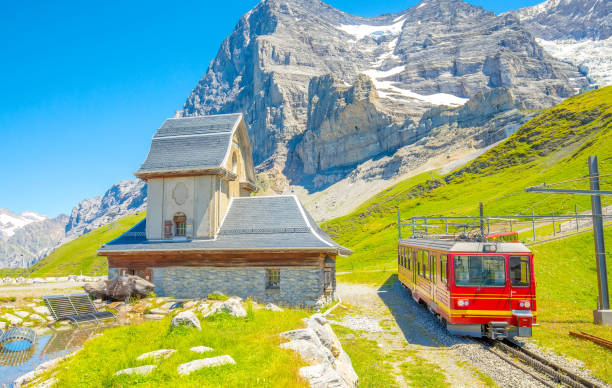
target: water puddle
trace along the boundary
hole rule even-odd
[[[5,388],[11,387],[13,381],[20,376],[33,370],[42,363],[65,355],[73,351],[82,346],[85,341],[93,336],[96,332],[100,332],[101,328],[92,328],[56,331],[49,334],[44,334],[38,337],[37,341],[28,349],[21,349],[9,350],[4,348],[0,349],[0,387]]]

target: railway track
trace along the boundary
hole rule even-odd
[[[559,383],[569,387],[582,388],[605,388],[606,386],[596,382],[586,379],[547,359],[524,348],[514,342],[508,340],[500,341],[496,341],[488,339],[483,339],[480,341],[490,346],[489,350],[497,355],[509,363],[527,373],[539,381],[546,386],[551,387],[556,387],[538,374],[531,371],[534,370],[546,376],[555,383]]]

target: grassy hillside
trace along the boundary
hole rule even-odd
[[[338,242],[352,249],[355,253],[350,258],[338,260],[338,271],[372,270],[394,268],[397,234],[397,210],[401,211],[402,217],[433,215],[478,215],[478,202],[484,202],[485,214],[496,215],[535,214],[572,213],[576,203],[581,210],[590,209],[590,198],[585,196],[554,195],[525,193],[524,188],[544,182],[553,183],[588,175],[587,159],[589,155],[599,155],[600,172],[612,172],[612,86],[570,98],[561,104],[543,112],[525,124],[506,141],[482,155],[464,167],[445,175],[429,172],[418,175],[379,193],[348,215],[326,222],[323,226]],[[569,182],[563,187],[588,188],[588,181]],[[356,274],[343,278],[359,281],[375,275]],[[602,188],[610,187],[611,177],[603,177]],[[605,197],[604,206],[611,203],[610,197]],[[386,278],[383,273],[379,280]]]
[[[102,245],[118,237],[145,217],[145,212],[139,213],[127,216],[119,220],[115,223],[103,226],[61,246],[45,258],[28,269],[15,271],[11,271],[10,274],[17,276],[21,275],[34,277],[61,276],[72,274],[95,275],[105,275],[107,272],[107,263],[106,258],[97,256],[96,251]]]
[[[349,272],[338,279],[353,282],[383,284],[395,271],[397,232],[397,210],[401,210],[402,218],[427,215],[478,215],[478,201],[485,204],[485,214],[506,215],[557,212],[572,213],[575,202],[581,210],[590,209],[590,197],[525,193],[523,188],[544,182],[551,183],[579,178],[588,174],[587,159],[589,155],[598,155],[603,190],[612,188],[612,170],[612,86],[571,98],[554,108],[546,110],[523,126],[509,139],[462,168],[445,175],[426,173],[407,180],[376,195],[349,215],[326,222],[324,226],[336,240],[356,252],[351,257],[338,259],[338,271]],[[592,232],[588,231],[578,235],[534,246],[540,328],[535,328],[533,340],[544,346],[582,361],[599,377],[612,384],[612,371],[609,367],[611,352],[596,345],[568,336],[570,330],[583,331],[612,339],[611,327],[594,325],[592,311],[596,307],[597,283]],[[558,187],[588,189],[588,181],[582,179]],[[612,258],[612,227],[606,227],[607,256]],[[604,206],[612,203],[611,197],[603,197]],[[612,265],[608,265],[608,278],[612,280]]]

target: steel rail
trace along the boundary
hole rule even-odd
[[[612,341],[583,332],[578,333],[578,332],[569,331],[569,335],[572,336],[592,342],[598,345],[612,350]]]
[[[605,388],[605,386],[593,381],[586,379],[547,359],[524,348],[514,342],[508,340],[500,341],[496,341],[485,339],[484,342],[505,353],[517,358],[534,369],[546,375],[555,381],[574,388]]]

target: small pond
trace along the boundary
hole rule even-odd
[[[11,387],[13,381],[20,376],[33,370],[42,363],[65,355],[81,347],[83,343],[97,332],[101,330],[100,328],[88,328],[86,329],[66,330],[56,331],[49,334],[44,334],[40,335],[35,343],[29,349],[25,350],[10,351],[5,349],[0,349],[0,388],[7,388]]]

